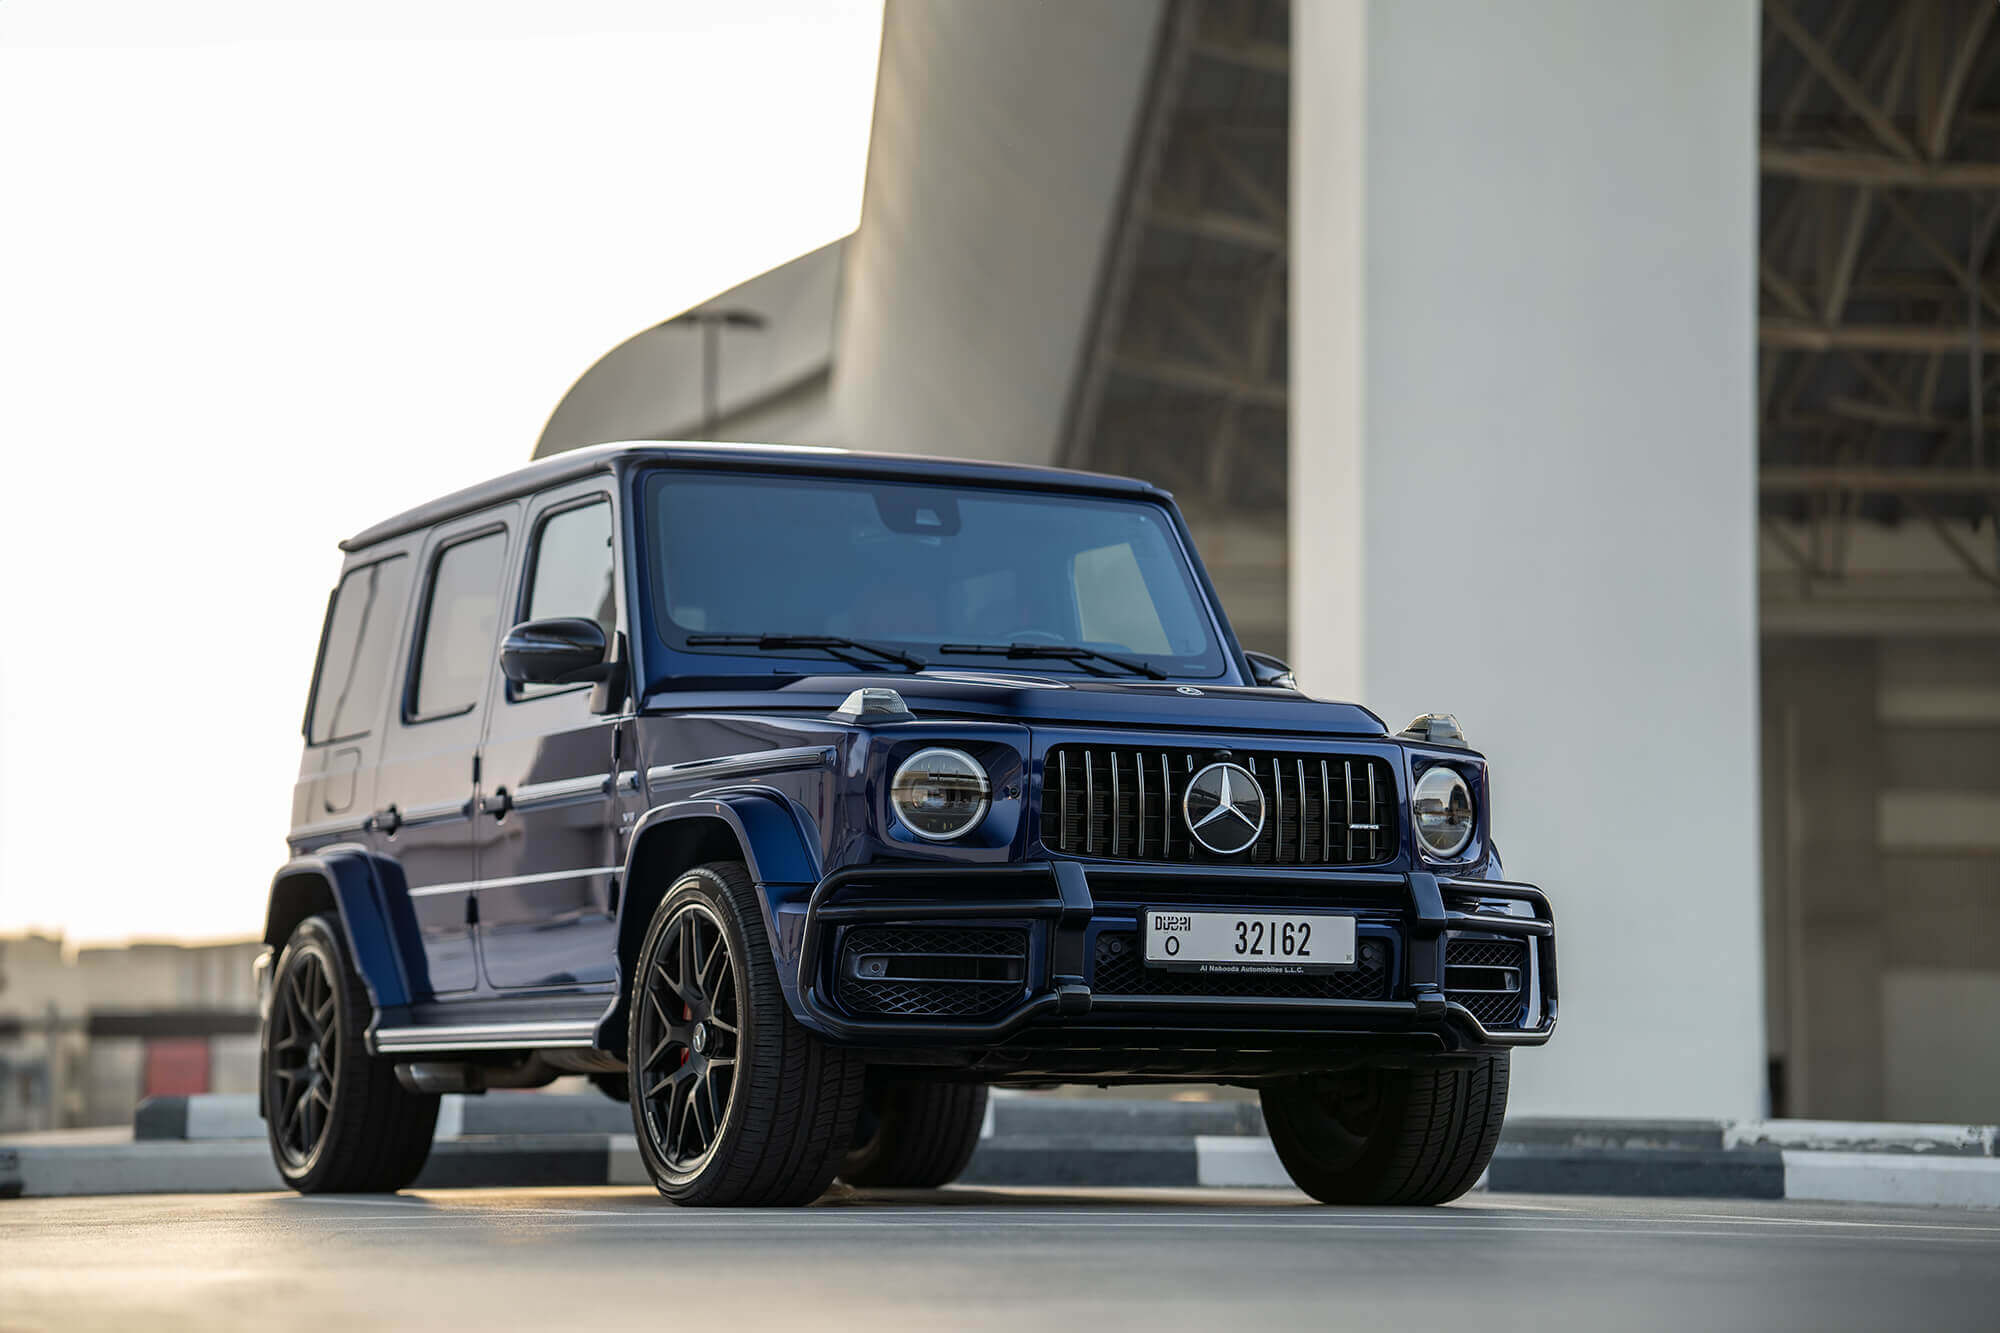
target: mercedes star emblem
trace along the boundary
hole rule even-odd
[[[1199,697],[1203,695],[1203,691],[1196,687],[1181,685],[1175,687],[1176,691],[1184,695]]]
[[[1265,800],[1255,777],[1246,769],[1234,763],[1220,762],[1208,765],[1193,776],[1184,794],[1182,805],[1184,819],[1192,837],[1204,847],[1220,855],[1232,855],[1248,849],[1260,834],[1265,822]]]

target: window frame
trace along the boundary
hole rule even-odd
[[[408,558],[408,552],[398,551],[355,564],[343,569],[333,589],[329,592],[301,729],[304,745],[309,750],[361,740],[373,735],[381,720],[379,716],[364,729],[326,737],[316,741],[312,738],[312,725],[324,670],[330,632],[340,593],[348,579],[361,572],[380,569],[396,560]],[[393,676],[393,648],[389,671],[384,681],[385,687]],[[400,630],[402,614],[395,616],[395,627]]]
[[[616,636],[619,571],[617,557],[618,513],[610,490],[600,489],[555,501],[534,518],[521,567],[510,626],[526,622],[543,538],[548,523],[561,515],[600,504],[607,508],[609,520],[611,569],[614,609],[614,623],[609,632],[611,638]],[[504,678],[503,698],[508,705],[542,700],[595,689],[594,682],[583,682],[526,693],[520,683]]]
[[[484,688],[465,707],[422,715],[416,711],[417,693],[438,574],[444,557],[453,549],[497,534],[506,539],[510,526],[502,519],[482,526],[454,535],[434,548],[430,557],[414,627],[409,641],[400,713],[403,726],[413,726],[466,716],[477,711],[485,693]],[[507,572],[506,553],[503,547],[499,567],[502,581],[496,592],[496,605],[504,607],[505,579]],[[497,654],[500,639],[493,645]]]

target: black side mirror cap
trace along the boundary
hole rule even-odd
[[[1299,687],[1291,669],[1285,662],[1273,655],[1257,651],[1245,650],[1245,655],[1249,662],[1254,684],[1261,687],[1289,689],[1296,691]]]
[[[519,684],[563,685],[603,681],[612,669],[609,638],[600,624],[587,618],[563,617],[524,622],[513,627],[504,638],[500,655],[503,671],[509,680]]]

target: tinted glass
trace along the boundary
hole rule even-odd
[[[337,588],[321,651],[320,664],[309,713],[308,743],[315,744],[367,734],[378,723],[407,593],[409,560],[397,558],[348,571]]]
[[[1185,556],[1166,511],[1148,502],[979,488],[762,476],[656,472],[647,481],[646,521],[653,609],[670,642],[685,648],[688,633],[833,634],[904,649],[937,664],[995,666],[995,658],[943,653],[949,643],[1077,645],[1137,658],[1173,675],[1219,676],[1225,667]],[[1085,669],[1057,659],[1014,662],[1015,668],[1067,672]],[[695,644],[691,651],[730,652]]]
[[[425,718],[468,711],[475,706],[483,693],[498,647],[500,594],[506,542],[505,533],[497,532],[446,548],[434,567],[413,691],[415,716]]]
[[[615,630],[611,509],[605,501],[582,507],[562,511],[546,519],[539,529],[529,576],[525,618],[531,620],[564,617],[591,618],[603,628],[608,638]],[[517,684],[512,687],[515,697],[526,697],[563,690],[562,686]]]
[[[608,503],[600,503],[559,512],[541,525],[530,577],[526,615],[532,620],[560,617],[580,617],[595,620],[609,636],[615,628],[611,510]]]

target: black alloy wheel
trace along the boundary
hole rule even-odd
[[[307,917],[295,927],[275,965],[263,1023],[260,1054],[261,1105],[274,1162],[287,1186],[302,1193],[395,1191],[413,1182],[427,1160],[441,1098],[404,1089],[395,1076],[393,1061],[370,1054],[365,1041],[373,1010],[367,990],[350,961],[344,931],[337,917],[322,914]]]
[[[641,984],[643,1005],[637,1019],[638,1047],[645,1052],[634,1082],[653,1143],[666,1165],[676,1173],[695,1173],[712,1157],[732,1106],[741,1036],[739,985],[727,935],[713,912],[701,902],[686,902],[668,919]]]
[[[792,1016],[771,950],[762,894],[740,861],[699,865],[682,872],[661,899],[631,966],[628,999],[627,1057],[635,1132],[642,1161],[660,1193],[676,1204],[691,1206],[801,1205],[823,1194],[852,1136],[862,1097],[864,1066],[852,1053],[820,1040]]]
[[[271,1004],[267,1102],[274,1144],[284,1165],[296,1171],[309,1170],[323,1147],[331,1125],[341,1060],[339,1007],[327,959],[316,951],[301,954],[279,979]]]

